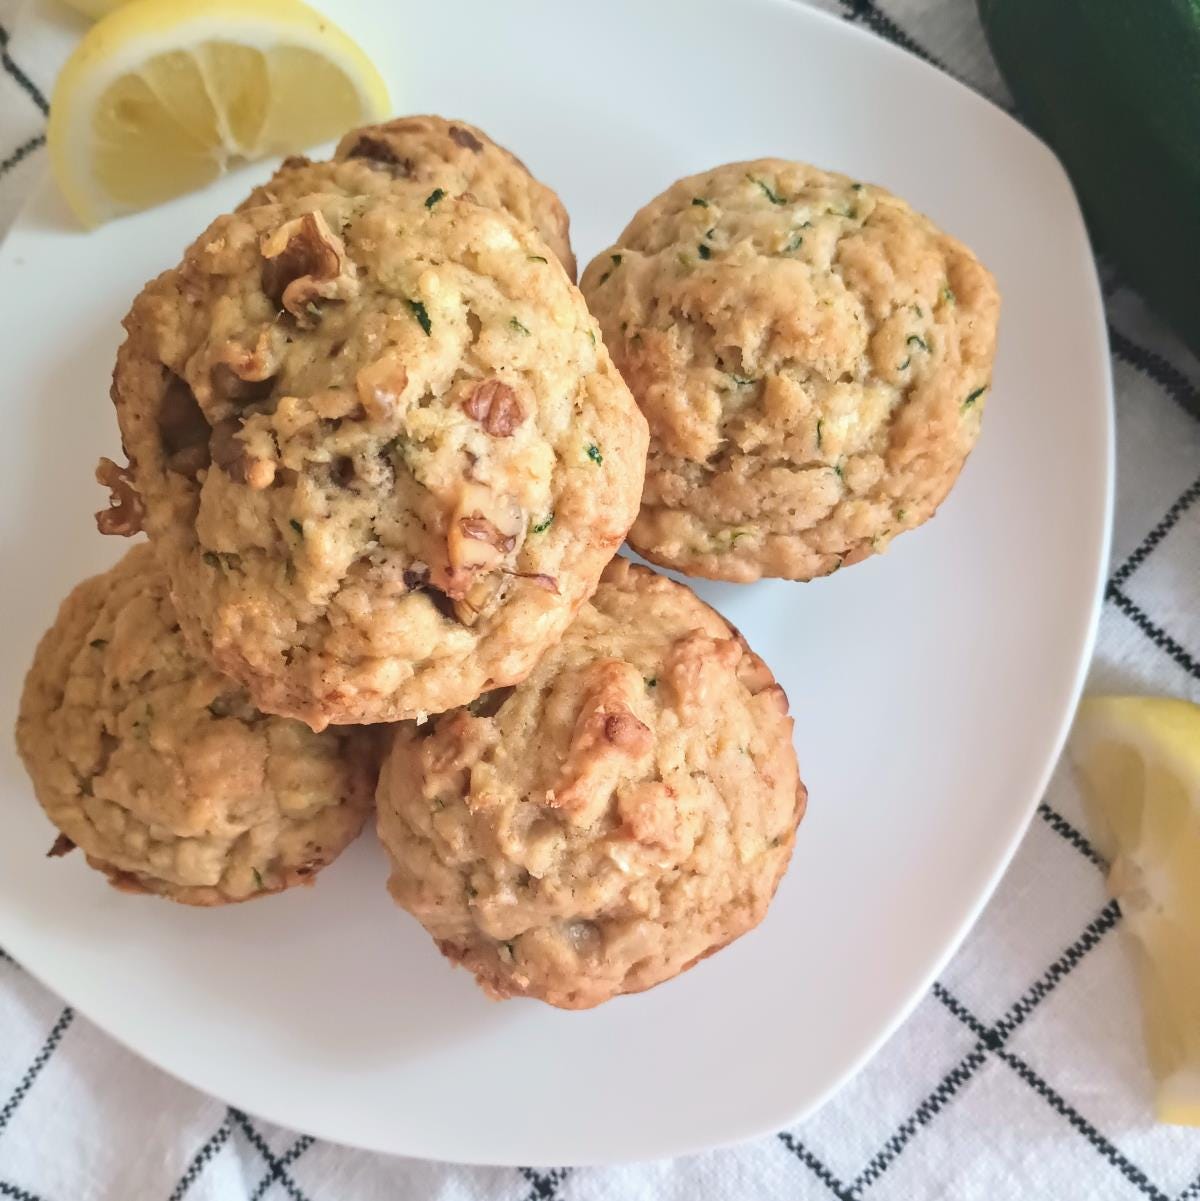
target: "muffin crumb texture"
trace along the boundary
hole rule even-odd
[[[566,634],[522,685],[487,694],[469,708],[396,729],[378,789],[378,830],[394,866],[389,886],[397,901],[421,921],[447,957],[468,967],[491,996],[534,996],[565,1008],[583,1008],[663,982],[748,931],[762,919],[789,858],[806,795],[799,778],[785,696],[768,669],[722,618],[681,585],[617,558]]]
[[[568,215],[557,194],[533,176],[522,161],[479,129],[462,121],[430,115],[411,115],[350,131],[339,141],[333,161],[316,162],[297,156],[286,159],[267,183],[255,189],[241,208],[301,198],[314,193],[332,193],[346,196],[407,194],[431,209],[445,198],[467,195],[482,206],[504,210],[538,233],[574,282],[578,268],[570,245]]]
[[[49,854],[62,856],[76,847],[118,887],[200,906],[239,901],[310,881],[358,834],[371,810],[377,763],[377,735],[365,730],[339,730],[316,734],[299,722],[263,715],[252,708],[244,691],[203,664],[185,644],[162,574],[148,545],[141,542],[111,571],[83,582],[64,601],[56,621],[40,643],[25,684],[17,727],[18,747],[44,810],[61,832]]]
[[[399,195],[318,195],[248,208],[217,220],[188,250],[181,265],[147,285],[128,317],[112,388],[137,499],[105,514],[144,510],[144,525],[168,574],[185,632],[219,670],[242,683],[259,709],[323,726],[398,720],[467,703],[485,690],[522,679],[589,594],[638,511],[647,439],[645,423],[600,340],[581,296],[537,236],[506,213],[448,195],[431,205]]]
[[[722,166],[677,182],[636,214],[615,245],[593,259],[580,282],[614,359],[651,424],[651,448],[642,508],[628,541],[644,557],[689,574],[738,581],[774,576],[806,581],[884,550],[895,536],[926,521],[946,496],[977,439],[991,379],[1000,298],[991,275],[966,248],[886,190],[798,163],[766,159]]]

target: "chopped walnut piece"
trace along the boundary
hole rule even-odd
[[[550,575],[543,573],[515,572],[505,573],[513,577],[524,579],[548,592],[558,595],[559,590],[556,578]]]
[[[644,759],[654,748],[654,736],[632,710],[629,697],[643,690],[641,675],[629,664],[613,659],[597,659],[579,674],[579,706],[566,755],[561,760],[558,776],[546,794],[546,803],[569,815],[571,822],[587,826],[602,810],[632,761]]]
[[[509,554],[516,548],[526,525],[525,514],[511,497],[498,496],[484,485],[467,481],[463,485],[448,519],[446,537],[446,566],[435,572],[435,582],[457,600],[463,597],[477,575],[500,568]]]
[[[525,415],[515,392],[510,386],[496,379],[489,379],[477,385],[462,406],[467,414],[482,425],[487,433],[495,437],[509,437],[522,422]]]
[[[132,465],[122,467],[104,456],[99,462],[95,474],[96,481],[110,490],[109,508],[96,513],[95,517],[98,530],[103,534],[129,537],[141,531],[143,527],[144,508],[140,497],[133,484]]]
[[[448,565],[443,578],[436,583],[456,599],[465,598],[477,575],[495,570],[515,545],[515,537],[504,533],[490,520],[476,512],[455,520],[447,534]]]
[[[261,380],[247,378],[239,374],[231,364],[224,362],[218,362],[213,367],[211,375],[214,396],[240,403],[247,403],[264,399],[270,395],[274,382],[273,376]]]
[[[512,550],[515,544],[515,537],[503,535],[491,521],[479,515],[460,518],[459,526],[465,537],[484,542],[503,553],[507,553]]]
[[[273,323],[260,329],[252,349],[248,349],[238,341],[230,341],[224,345],[212,370],[211,379],[214,395],[219,398],[239,401],[262,398],[269,394],[280,367],[283,338]]]
[[[48,852],[46,857],[54,858],[64,856],[74,850],[77,844],[65,834],[60,833],[55,840]]]
[[[408,374],[405,366],[393,350],[360,369],[355,376],[355,387],[358,398],[366,414],[371,420],[382,421],[393,417],[400,408],[402,396],[408,385]]]
[[[291,314],[302,328],[313,328],[319,321],[318,300],[346,300],[357,293],[356,267],[347,258],[342,240],[331,231],[321,212],[310,212],[281,226],[263,240],[260,250],[263,256],[262,285],[264,293]]]
[[[208,443],[210,434],[210,426],[191,389],[184,379],[172,373],[170,377],[159,409],[158,424],[167,469],[193,479],[200,470],[208,466],[210,459]]]
[[[414,165],[411,159],[400,157],[384,139],[362,134],[346,154],[345,158],[363,158],[369,160],[374,164],[390,168],[390,174],[399,177],[412,177]]]
[[[449,137],[459,146],[473,151],[478,154],[483,151],[483,143],[470,131],[455,125],[451,125],[448,131]]]
[[[501,586],[501,578],[493,573],[476,580],[467,590],[463,596],[454,601],[454,614],[461,624],[468,627],[474,626],[498,594]]]
[[[428,590],[436,591],[453,600],[463,599],[474,583],[476,576],[476,569],[469,567],[458,567],[449,565],[432,568],[428,582],[423,586]]]
[[[635,755],[641,755],[647,753],[653,745],[653,736],[648,726],[627,710],[623,710],[609,714],[605,717],[603,729],[604,737],[608,742]]]
[[[213,428],[210,443],[212,461],[236,483],[246,484],[256,491],[269,487],[274,480],[276,472],[274,463],[251,455],[239,435],[242,425],[239,418],[230,418],[220,422]]]

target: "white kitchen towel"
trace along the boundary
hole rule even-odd
[[[1200,1132],[1153,1124],[1131,965],[1118,907],[1104,894],[1103,865],[1089,844],[1071,779],[1060,769],[995,899],[937,984],[869,1066],[818,1114],[801,1125],[739,1147],[684,1159],[608,1169],[472,1168],[389,1158],[333,1146],[260,1121],[176,1082],[115,1044],[0,953],[0,1197],[21,1201],[374,1201],[415,1198],[550,1201],[727,1198],[897,1201],[904,1199],[1200,1201]],[[1105,275],[1118,414],[1118,493],[1112,570],[1090,684],[1093,689],[1165,692],[1200,700],[1200,365],[1146,313],[1120,279]],[[1008,106],[1009,100],[986,48],[971,0],[821,0],[820,7],[896,42]],[[29,20],[17,30],[17,0],[0,0],[0,229],[45,164],[44,137],[49,67]]]

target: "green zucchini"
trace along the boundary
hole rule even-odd
[[[1070,175],[1081,200],[1094,244],[1195,351],[1200,354],[1200,0],[977,0],[992,52],[1025,120],[1054,148]]]

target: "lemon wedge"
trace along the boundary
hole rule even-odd
[[[1156,1107],[1161,1122],[1200,1126],[1200,706],[1179,700],[1145,697],[1087,698],[1080,707],[1072,737],[1072,756],[1079,771],[1095,843],[1111,864],[1109,882],[1137,948],[1150,1067],[1158,1083]]]
[[[158,203],[211,182],[232,163],[291,152],[335,137],[354,125],[378,121],[390,112],[386,84],[361,48],[326,18],[298,0],[134,0],[99,20],[87,33],[64,66],[53,92],[48,135],[53,172],[72,209],[88,225]]]
[[[132,0],[65,0],[68,6],[83,15],[94,20],[98,19]]]

